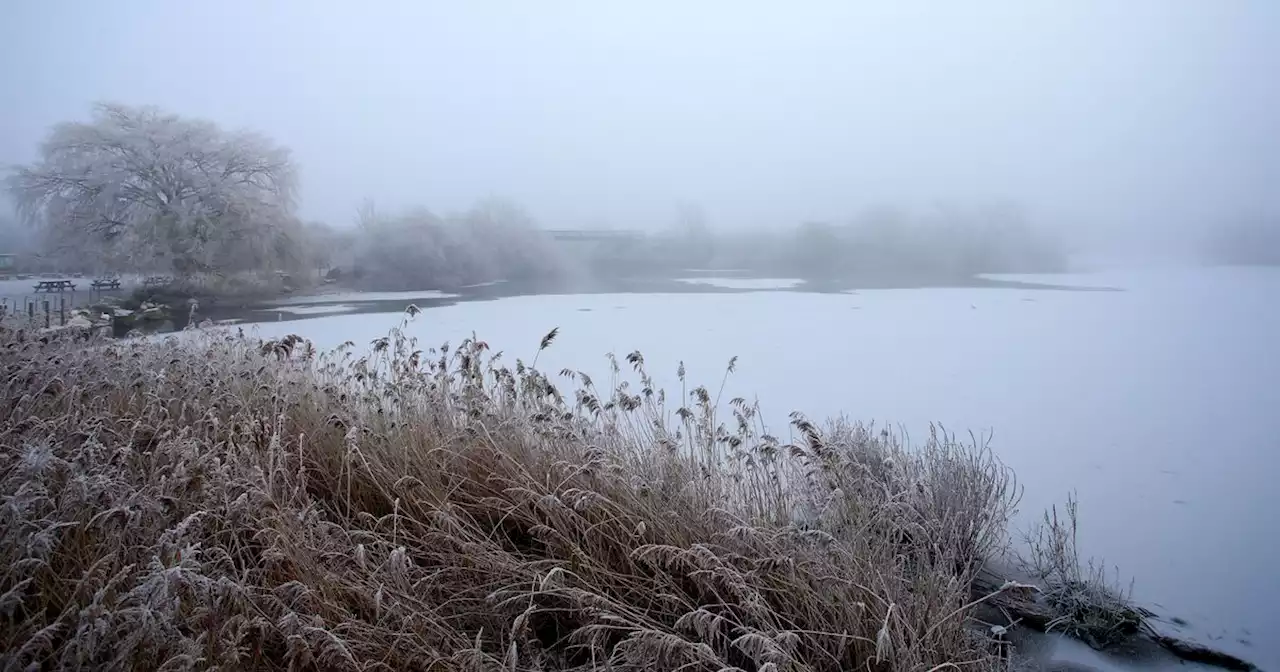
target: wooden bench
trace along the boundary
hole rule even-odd
[[[149,276],[143,280],[143,287],[157,287],[166,286],[172,283],[172,279],[168,276]]]
[[[36,283],[34,291],[38,293],[41,291],[52,292],[56,291],[61,292],[69,290],[74,292],[76,285],[69,280],[47,280]]]
[[[90,283],[92,288],[96,290],[111,289],[119,289],[121,285],[120,280],[115,278],[105,278],[101,279],[95,279]]]

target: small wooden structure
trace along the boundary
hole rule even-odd
[[[94,280],[90,283],[92,288],[96,290],[113,289],[120,289],[121,283],[118,278],[100,278]]]
[[[69,280],[46,280],[37,282],[34,289],[37,293],[41,291],[51,292],[75,291],[76,285]]]
[[[166,286],[172,283],[172,278],[168,276],[158,275],[153,275],[144,279],[143,284],[144,287],[159,287]]]

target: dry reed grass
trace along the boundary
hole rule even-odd
[[[1062,632],[1082,640],[1097,649],[1102,649],[1132,636],[1141,630],[1149,613],[1135,605],[1132,598],[1132,587],[1124,588],[1115,577],[1109,577],[1104,563],[1095,560],[1081,561],[1077,544],[1078,526],[1078,503],[1073,496],[1068,496],[1061,517],[1056,506],[1044,514],[1043,521],[1027,535],[1027,556],[1022,563],[1043,586],[1040,600],[1055,616],[1046,625],[1046,630]]]
[[[488,669],[840,670],[983,670],[1002,666],[994,646],[965,622],[973,609],[969,587],[982,560],[1001,545],[1017,491],[1009,473],[982,445],[961,443],[941,431],[910,450],[893,433],[838,420],[821,428],[795,415],[798,441],[788,444],[764,432],[756,406],[735,398],[724,408],[701,386],[668,405],[635,352],[615,363],[607,390],[580,372],[563,371],[565,393],[533,365],[507,360],[478,339],[425,351],[397,330],[359,358],[351,345],[323,355],[297,336],[259,343],[232,333],[198,334],[159,342],[101,342],[3,331],[4,405],[0,413],[0,661],[5,669]]]

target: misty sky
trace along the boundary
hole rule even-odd
[[[918,2],[348,2],[7,0],[0,9],[0,164],[30,161],[50,123],[86,116],[93,100],[148,104],[262,132],[291,147],[303,172],[302,215],[346,225],[364,196],[386,209],[419,204],[448,212],[489,194],[513,197],[548,226],[662,226],[672,222],[679,200],[699,201],[718,227],[845,219],[867,204],[1003,198],[1020,200],[1040,219],[1091,233],[1116,225],[1129,233],[1189,229],[1217,217],[1278,209],[1280,176],[1280,2],[1273,0]]]

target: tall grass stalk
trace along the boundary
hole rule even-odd
[[[1132,585],[1125,587],[1114,576],[1109,576],[1104,563],[1091,559],[1082,562],[1078,548],[1078,503],[1073,495],[1068,497],[1061,516],[1056,505],[1045,513],[1042,522],[1027,535],[1027,557],[1023,558],[1024,565],[1044,587],[1043,602],[1056,615],[1047,625],[1047,630],[1064,632],[1085,641],[1099,650],[1126,638],[1140,630],[1149,614],[1133,604]]]

